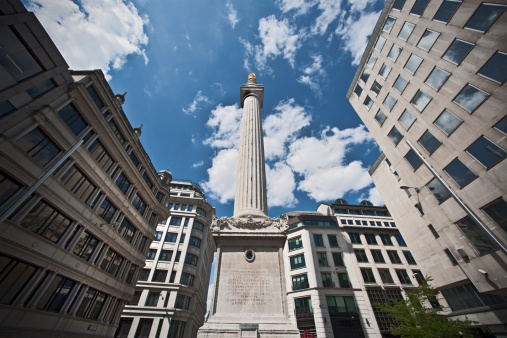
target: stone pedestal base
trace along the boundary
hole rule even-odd
[[[285,231],[287,226],[282,219],[251,219],[223,218],[215,221],[213,227],[213,235],[217,248],[217,257],[215,268],[214,285],[210,315],[203,327],[199,329],[198,338],[222,337],[233,338],[247,337],[266,338],[298,338],[299,334],[294,317],[289,315],[287,310],[283,255],[282,250],[286,240]]]

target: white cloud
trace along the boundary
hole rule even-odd
[[[266,165],[267,187],[267,196],[268,206],[273,206],[294,207],[298,202],[294,195],[294,191],[296,187],[296,183],[294,174],[289,166],[283,162],[276,162],[272,169]]]
[[[229,21],[232,26],[233,30],[235,27],[235,26],[239,21],[237,17],[237,12],[233,7],[232,3],[228,1],[226,4],[227,16]]]
[[[333,0],[320,0],[318,4],[318,9],[322,11],[320,15],[317,18],[314,25],[312,26],[311,31],[314,34],[318,34],[323,35],[327,30],[329,25],[339,16],[341,7],[340,6],[341,1]]]
[[[205,162],[202,161],[192,164],[193,169],[194,168],[201,167],[204,163]]]
[[[278,0],[277,3],[282,11],[282,12],[286,13],[290,11],[295,11],[296,15],[305,14],[307,13],[310,8],[316,4],[316,1],[294,0]]]
[[[235,191],[236,172],[238,156],[238,150],[234,148],[220,150],[215,156],[212,161],[212,166],[207,170],[208,174],[208,181],[202,183],[204,190],[208,192],[211,197],[221,203],[226,203],[234,199]]]
[[[182,111],[186,114],[191,115],[197,110],[199,105],[201,102],[206,103],[210,103],[210,101],[207,96],[202,95],[202,91],[200,90],[199,90],[196,95],[194,99],[187,109],[183,108],[182,107]]]
[[[325,71],[322,66],[322,62],[323,60],[321,55],[312,55],[313,63],[308,66],[303,68],[303,75],[300,76],[297,81],[303,84],[307,85],[314,91],[318,94],[322,93],[321,92],[319,82],[325,75]]]
[[[220,105],[211,111],[211,115],[207,122],[207,126],[213,128],[213,132],[212,136],[204,141],[204,144],[207,144],[214,148],[230,148],[237,147],[239,143],[240,133],[240,126],[242,113],[242,109],[237,105],[225,106]]]
[[[273,109],[278,112],[267,116],[263,123],[263,128],[265,133],[264,144],[266,160],[270,160],[285,157],[286,153],[287,143],[290,143],[294,141],[298,133],[303,127],[308,126],[311,120],[311,116],[307,113],[305,111],[303,107],[295,104],[295,100],[292,98],[288,100],[281,102]]]
[[[367,45],[370,36],[381,12],[371,12],[369,13],[362,13],[358,18],[353,15],[349,16],[346,21],[342,22],[335,32],[338,35],[342,37],[344,44],[344,49],[351,53],[353,59],[352,64],[354,65],[358,65],[360,60]]]
[[[372,188],[368,190],[367,195],[361,195],[361,196],[357,201],[359,204],[362,200],[366,200],[371,201],[373,205],[377,206],[381,206],[385,205],[385,204],[378,190],[374,185]]]
[[[187,41],[188,48],[191,48],[190,37],[188,34],[185,34],[184,36]]]
[[[83,0],[79,2],[79,6],[70,0],[32,0],[28,7],[29,11],[33,10],[72,69],[102,69],[107,79],[111,78],[108,72],[112,69],[116,70],[121,69],[126,62],[128,55],[135,54],[142,56],[146,64],[148,60],[144,48],[148,43],[148,37],[144,31],[149,22],[148,16],[141,14],[132,2],[119,0]]]

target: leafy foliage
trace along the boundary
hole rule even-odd
[[[387,313],[394,318],[396,324],[391,325],[391,333],[403,337],[421,337],[444,338],[456,336],[469,336],[466,331],[475,322],[468,320],[447,320],[445,316],[438,314],[444,309],[438,302],[436,296],[437,291],[428,284],[432,279],[428,277],[424,283],[412,289],[406,291],[406,298],[390,304],[374,304],[375,307]]]

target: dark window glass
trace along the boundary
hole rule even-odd
[[[384,284],[394,284],[394,281],[388,269],[379,269],[378,271]]]
[[[291,269],[295,269],[307,266],[305,264],[304,254],[302,254],[300,255],[290,257],[290,259]]]
[[[497,19],[504,11],[507,6],[503,4],[482,3],[465,25],[464,29],[465,28],[486,32],[493,24]]]
[[[503,52],[497,51],[486,63],[479,71],[478,74],[482,75],[499,83],[502,84],[507,80],[507,54]]]
[[[122,264],[125,260],[123,257],[113,250],[112,249],[108,249],[108,250],[101,264],[100,263],[100,268],[113,276],[117,277],[120,271],[120,268]]]
[[[357,250],[354,250],[355,255],[358,262],[368,262],[368,259],[365,250],[359,249],[355,249]]]
[[[97,92],[93,86],[94,85],[91,85],[86,88],[89,94],[94,102],[100,111],[104,106],[104,104]]]
[[[365,283],[376,283],[376,282],[372,269],[366,268],[360,268],[363,279]]]
[[[432,224],[429,224],[428,227],[430,231],[431,231],[435,238],[439,238],[440,237],[438,233],[435,228],[434,228]]]
[[[361,239],[359,233],[348,233],[352,244],[362,244]]]
[[[71,130],[76,136],[81,133],[87,125],[81,114],[79,113],[73,104],[68,104],[60,110],[59,109],[58,114],[64,122]]]
[[[378,244],[376,240],[375,234],[371,233],[365,233],[364,235],[366,240],[368,244],[372,245],[376,245]]]
[[[381,68],[379,72],[379,76],[383,78],[384,79],[386,79],[391,70],[391,67],[384,63]]]
[[[95,158],[95,159],[101,168],[108,172],[111,168],[114,163],[114,161],[110,154],[108,152],[103,145],[97,138],[89,147],[88,150],[93,158]]]
[[[147,281],[150,273],[150,269],[142,269],[138,278],[139,281]]]
[[[193,228],[194,229],[202,232],[204,228],[204,227],[203,223],[202,223],[198,221],[194,220],[193,225],[192,229]],[[186,219],[189,220],[189,218]]]
[[[92,288],[89,288],[86,292],[77,311],[76,316],[79,317],[92,320],[97,320],[100,313],[107,297],[105,293],[99,291]]]
[[[400,142],[403,137],[403,136],[395,126],[393,126],[393,127],[389,133],[388,134],[389,139],[396,145]]]
[[[409,81],[404,78],[403,76],[399,75],[393,86],[393,88],[397,90],[400,94],[403,93],[409,82]]]
[[[458,227],[464,234],[471,243],[479,252],[482,255],[498,249],[498,245],[494,241],[486,232],[484,229],[474,222],[471,218],[467,216],[463,219],[457,222],[456,224]]]
[[[380,237],[383,244],[387,246],[393,246],[392,239],[391,241],[390,235],[384,234],[380,234],[379,237]]]
[[[329,266],[326,252],[317,252],[317,256],[319,264],[319,266]]]
[[[407,270],[401,270],[395,269],[397,276],[400,281],[401,284],[412,284],[412,283],[406,271]]]
[[[358,96],[360,96],[363,90],[363,89],[358,83],[355,88],[354,93]]]
[[[477,175],[473,172],[457,158],[448,165],[444,169],[453,179],[461,188],[477,177]]]
[[[183,272],[181,276],[180,283],[184,285],[193,286],[194,276],[188,273]]]
[[[330,313],[338,313],[342,312],[351,313],[357,313],[356,305],[352,296],[327,296],[326,299],[328,307]]]
[[[309,284],[307,276],[307,274],[301,274],[303,275],[293,276],[292,277],[292,287],[293,291],[309,288]]]
[[[136,332],[134,337],[137,338],[148,338],[152,327],[153,321],[153,319],[149,318],[141,318],[139,321]]]
[[[166,242],[170,242],[175,243],[178,236],[178,234],[176,233],[175,233],[170,232],[166,233],[165,239],[164,241]]]
[[[442,142],[439,140],[431,133],[430,133],[428,129],[421,137],[418,141],[418,142],[430,155],[440,146]]]
[[[413,14],[421,16],[423,13],[429,2],[429,0],[416,0],[410,12],[410,14]]]
[[[475,111],[490,95],[489,93],[485,92],[480,89],[473,86],[468,83],[452,101],[461,107],[471,113]]]
[[[385,45],[386,39],[384,37],[380,36],[377,41],[376,46],[375,44],[375,49],[379,51],[380,52],[381,52],[384,45]]]
[[[443,56],[442,59],[446,60],[457,65],[459,65],[464,59],[472,49],[475,45],[469,42],[457,39],[455,39]]]
[[[387,116],[379,109],[377,113],[374,118],[378,122],[381,127],[387,118]]]
[[[65,302],[75,284],[75,282],[71,280],[60,275],[57,275],[50,283],[48,287],[37,303],[36,306],[37,309],[52,312],[58,313]]]
[[[414,24],[409,22],[405,22],[399,34],[398,33],[398,38],[399,38],[406,41],[408,40],[415,26]]]
[[[87,204],[91,205],[92,201],[91,197],[94,195],[98,188],[86,177],[82,171],[75,167],[73,164],[62,176],[60,180],[78,199]]]
[[[37,267],[27,263],[22,262],[4,255],[0,254],[0,304],[10,304],[24,288],[32,278],[37,270]]]
[[[421,64],[423,60],[423,59],[414,54],[411,54],[404,67],[405,70],[414,75]]]
[[[396,19],[394,17],[388,16],[384,25],[383,30],[389,33],[392,29],[396,21]]]
[[[201,243],[201,239],[197,237],[193,236],[191,236],[189,241],[189,245],[196,246],[194,247],[200,248]],[[181,235],[184,236],[184,235],[185,234]]]
[[[178,217],[172,216],[169,224],[172,225],[176,226],[180,226],[182,221],[182,217]]]
[[[1,206],[6,202],[20,190],[22,186],[16,181],[12,179],[6,175],[1,171],[0,172],[0,206]]]
[[[330,246],[331,247],[339,247],[338,241],[337,240],[336,235],[331,235],[329,234],[327,235]]]
[[[334,287],[334,284],[332,280],[331,273],[325,272],[321,272],[322,283],[323,287]]]
[[[42,166],[44,166],[56,157],[60,151],[60,150],[40,128],[36,128],[31,131],[18,140],[18,144],[24,151]]]
[[[147,255],[147,259],[150,260],[154,260],[156,256],[157,250],[158,249],[149,249]]]
[[[373,98],[372,100],[370,96],[366,96],[366,97],[363,104],[368,108],[368,110],[370,109],[373,103]]]
[[[84,231],[80,236],[80,237],[73,249],[73,253],[77,256],[85,260],[85,261],[89,261],[90,258],[93,253],[99,242],[98,239],[86,231]]]
[[[135,291],[133,296],[129,302],[128,305],[138,305],[140,298],[142,294],[142,291]]]
[[[412,126],[416,119],[406,108],[401,116],[400,115],[399,122],[408,130],[409,130],[411,126]]]
[[[154,282],[165,282],[166,276],[167,278],[168,270],[155,270],[153,275],[152,280]]]
[[[48,204],[41,200],[37,203],[27,215],[20,221],[20,225],[33,232],[49,240],[56,244],[63,234],[72,223],[71,219],[70,219]]]
[[[382,87],[382,85],[375,80],[373,84],[372,85],[371,89],[374,93],[378,95]]]
[[[402,263],[397,251],[388,250],[387,253],[390,259],[391,263],[396,264],[402,264]]]
[[[395,44],[394,43],[387,57],[395,62],[401,53],[402,49],[403,48]]]
[[[173,251],[171,250],[161,250],[159,257],[159,261],[170,261],[172,258]]]
[[[452,254],[449,249],[445,249],[444,252],[447,256],[451,262],[453,266],[454,265],[458,265],[458,263],[454,256]]]
[[[128,179],[123,172],[117,177],[116,184],[121,191],[125,194],[126,194],[128,190],[131,185],[131,183]]]
[[[435,120],[434,124],[442,130],[446,135],[450,135],[456,128],[460,126],[463,121],[455,115],[448,110],[446,108],[439,117]]]
[[[371,253],[375,262],[378,263],[385,263],[384,257],[383,256],[381,250],[371,250]]]
[[[482,211],[486,213],[492,220],[506,232],[507,232],[507,202],[501,198],[497,200],[482,208]]]
[[[119,326],[115,334],[115,338],[127,338],[131,327],[133,322],[133,318],[121,318],[119,324]]]
[[[118,140],[122,146],[124,146],[126,142],[126,140],[119,128],[113,119],[110,119],[109,122],[108,122],[111,129]]]
[[[446,200],[451,196],[448,190],[435,178],[433,178],[426,186],[440,203],[444,202]]]
[[[417,170],[422,164],[423,163],[420,157],[411,149],[410,149],[408,153],[405,156],[405,158],[414,169],[415,170]]]
[[[110,199],[105,198],[97,211],[97,214],[104,219],[107,223],[111,223],[114,215],[116,213],[117,209],[109,200]]]
[[[365,84],[370,76],[370,73],[366,70],[364,70],[360,78]]]
[[[440,33],[427,29],[426,30],[423,35],[419,41],[417,45],[417,47],[422,49],[426,51],[430,51],[432,47],[438,38],[440,34]]]
[[[182,309],[188,309],[191,298],[187,296],[178,294],[176,300],[175,304],[175,308]]]
[[[146,202],[136,193],[133,200],[132,199],[132,203],[136,210],[142,215],[144,215],[146,208]]]
[[[374,66],[377,60],[377,57],[376,56],[372,54],[369,59],[367,65],[369,68],[373,69]]]
[[[465,150],[470,154],[482,164],[486,167],[489,168],[496,164],[507,156],[507,152],[483,136],[482,136]]]
[[[344,266],[343,258],[342,257],[341,253],[337,253],[336,252],[332,253],[334,265],[338,267],[339,266]]]
[[[323,239],[322,235],[313,235],[314,239],[315,246],[319,247],[323,247],[324,245]]]
[[[187,264],[191,265],[196,266],[198,261],[198,256],[195,255],[190,253],[187,253],[185,259],[185,264]]]
[[[14,110],[15,110],[15,108],[8,100],[4,100],[6,101],[0,102],[0,117],[1,117],[5,115]]]
[[[444,0],[437,12],[433,18],[433,20],[448,23],[460,5],[462,1],[450,0]]]
[[[405,241],[402,236],[403,235],[397,234],[395,235],[394,236],[399,246],[407,247],[405,246],[407,246]]]
[[[447,72],[437,67],[435,67],[431,73],[425,81],[425,83],[432,87],[433,88],[438,91],[440,89],[450,76],[450,73]]]
[[[479,293],[473,283],[461,285],[445,290],[440,291],[449,305],[452,311],[456,311],[473,308],[507,303],[506,297],[483,293]]]
[[[303,298],[298,298],[294,299],[295,305],[296,315],[301,314],[308,314],[313,313],[312,303],[311,301],[311,297],[305,297]]]
[[[149,178],[146,172],[144,172],[142,176],[144,180],[148,186],[151,191],[153,188],[153,184]],[[181,210],[184,211],[183,207],[183,205]],[[186,205],[184,205],[185,207],[186,209]]]
[[[408,264],[412,265],[416,265],[417,264],[410,251],[403,251],[404,256],[408,263]]]
[[[386,108],[390,111],[392,110],[397,101],[397,100],[394,96],[389,93],[388,94],[385,99],[383,103]]]
[[[182,321],[175,320],[173,319],[170,326],[169,331],[167,338],[183,338],[186,323]]]
[[[393,6],[393,9],[396,9],[401,11],[406,1],[407,0],[396,0]]]
[[[135,155],[133,151],[129,154],[129,156],[132,162],[136,168],[139,167],[140,162],[139,161]]]

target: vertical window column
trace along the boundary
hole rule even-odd
[[[32,277],[31,279],[16,298],[15,298],[11,304],[13,306],[23,306],[23,305],[28,297],[30,295],[47,273],[47,269],[43,268],[39,268]]]
[[[79,282],[76,281],[75,285],[74,286],[71,290],[68,296],[60,311],[58,312],[61,314],[66,314],[69,309],[74,301],[74,299],[83,284]]]
[[[57,274],[54,272],[49,272],[40,284],[38,284],[38,288],[33,295],[30,300],[26,305],[26,308],[31,309],[36,309],[36,306],[40,299],[44,294],[50,285],[52,281],[56,278]]]
[[[80,308],[82,302],[84,297],[86,294],[89,288],[89,286],[83,284],[79,290],[79,292],[75,298],[73,305],[69,310],[69,315],[75,317],[79,308]],[[77,289],[79,288],[74,288]]]
[[[77,226],[77,222],[74,222],[69,229],[69,231],[61,238],[65,237],[65,242],[68,242],[67,241],[71,235],[74,235],[74,237],[70,242],[65,248],[66,250],[71,251],[73,250],[79,240],[81,236],[85,231],[85,227],[80,227],[76,232],[75,230]]]

